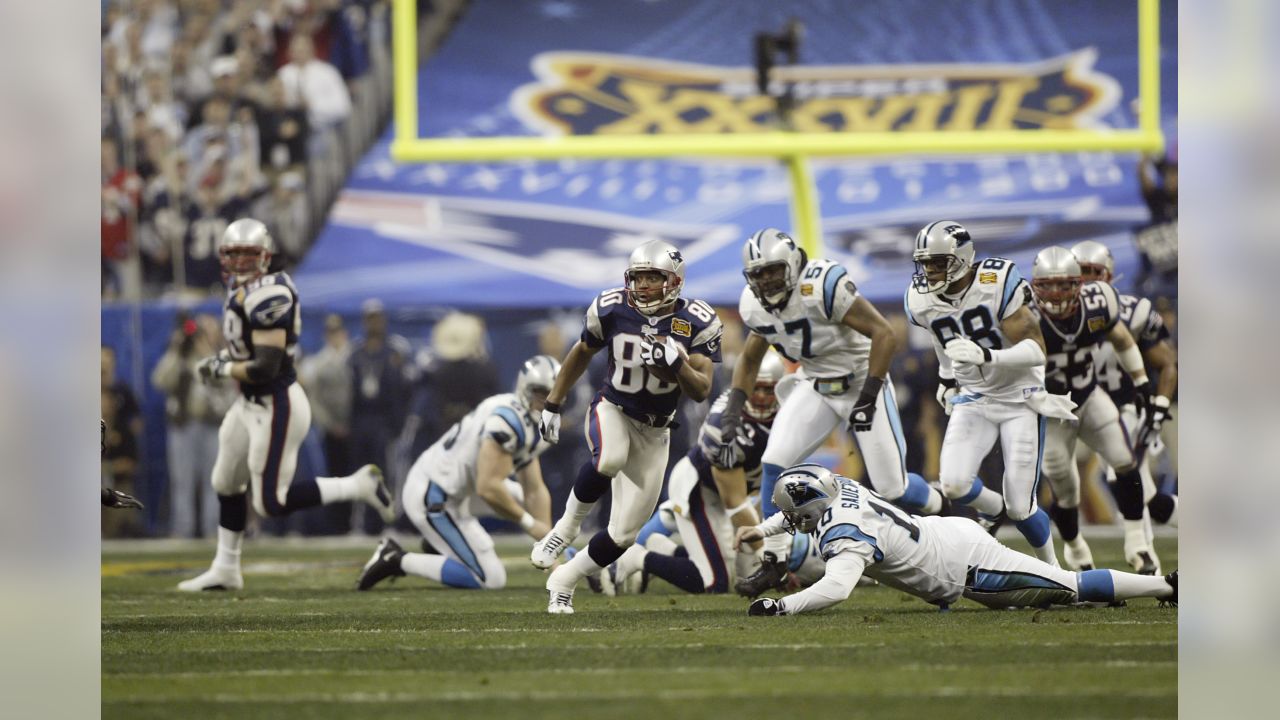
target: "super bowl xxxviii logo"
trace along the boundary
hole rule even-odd
[[[796,102],[790,119],[796,132],[918,131],[1064,129],[1099,126],[1101,117],[1115,107],[1121,95],[1117,81],[1094,70],[1097,52],[1088,48],[1032,64],[980,64],[801,66],[775,69],[774,82],[791,84]],[[711,66],[607,54],[551,52],[537,55],[531,63],[538,81],[517,89],[511,99],[514,112],[534,130],[559,135],[759,132],[773,129],[774,100],[758,94],[752,68]]]

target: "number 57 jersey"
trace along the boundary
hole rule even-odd
[[[951,369],[951,363],[943,351],[947,343],[960,336],[992,350],[1008,348],[1010,343],[999,324],[1032,301],[1031,289],[1011,260],[992,257],[978,263],[971,286],[957,297],[949,298],[940,293],[922,293],[908,286],[904,304],[909,322],[930,332],[943,371]],[[1043,365],[1026,368],[986,365],[954,367],[954,376],[960,387],[961,394],[973,398],[984,397],[1007,402],[1022,402],[1044,388],[1044,369]]]

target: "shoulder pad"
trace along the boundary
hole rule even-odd
[[[291,290],[283,284],[266,284],[251,290],[244,299],[244,310],[251,326],[257,328],[270,328],[285,327],[288,318],[295,305],[295,299]]]
[[[483,431],[485,435],[492,438],[509,453],[514,452],[525,445],[525,429],[517,411],[505,404],[498,404],[485,422]]]

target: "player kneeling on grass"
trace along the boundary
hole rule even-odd
[[[356,589],[367,590],[385,578],[414,574],[453,587],[473,589],[502,589],[506,583],[506,571],[494,548],[493,541],[477,520],[476,514],[490,514],[516,522],[529,535],[538,539],[550,531],[550,499],[542,478],[538,456],[550,446],[540,435],[538,419],[561,364],[545,354],[527,360],[519,372],[514,393],[500,394],[486,399],[422,454],[409,471],[401,500],[407,515],[432,547],[442,549],[443,554],[405,552],[392,538],[383,539],[361,573]],[[507,480],[514,470],[518,485]],[[482,512],[485,503],[492,512]]]
[[[882,583],[944,608],[964,596],[990,608],[1039,607],[1087,602],[1108,602],[1148,596],[1177,605],[1177,571],[1162,578],[1109,570],[1067,571],[1001,545],[974,521],[958,517],[919,517],[906,514],[871,490],[816,464],[803,464],[789,468],[780,476],[773,497],[780,510],[760,525],[739,530],[735,541],[739,545],[788,532],[808,533],[817,544],[827,563],[825,576],[811,587],[780,599],[760,598],[751,603],[748,615],[786,615],[820,610],[847,599],[863,573]]]

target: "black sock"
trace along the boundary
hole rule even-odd
[[[589,541],[587,552],[594,563],[601,567],[607,567],[614,562],[623,554],[624,550],[615,543],[606,531],[600,531]]]
[[[673,557],[651,552],[645,556],[644,569],[653,575],[663,579],[675,586],[689,593],[700,594],[704,592],[705,586],[695,564],[686,558]]]
[[[580,470],[573,487],[573,491],[578,500],[585,503],[595,503],[610,489],[612,479],[597,472],[594,465],[588,461]]]
[[[1150,501],[1147,506],[1153,521],[1159,524],[1167,524],[1176,509],[1176,499],[1171,495],[1163,493],[1157,493]]]
[[[247,524],[247,493],[240,493],[233,495],[218,495],[219,507],[219,527],[235,532],[244,532]]]
[[[1113,494],[1116,499],[1118,508],[1125,519],[1131,521],[1142,520],[1144,508],[1142,483],[1139,471],[1135,468],[1123,474],[1117,472],[1117,479],[1113,486]]]
[[[319,486],[313,479],[309,481],[296,481],[291,484],[286,497],[285,510],[289,512],[321,505],[321,496]]]
[[[672,557],[683,558],[688,558],[689,556],[687,549],[683,546],[678,546],[672,554]]]
[[[1064,542],[1071,541],[1079,537],[1079,507],[1064,508],[1055,503],[1049,507],[1049,514],[1058,528]]]

